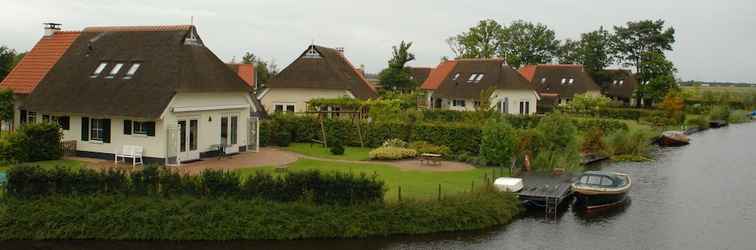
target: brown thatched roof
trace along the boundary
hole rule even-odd
[[[540,93],[556,93],[562,98],[571,98],[576,94],[581,94],[590,91],[601,91],[599,87],[581,65],[545,64],[538,65],[528,65],[518,70]]]
[[[354,67],[341,53],[334,49],[324,47],[315,45],[311,45],[292,63],[284,69],[272,79],[266,83],[266,88],[302,88],[325,89],[342,89],[351,91],[354,96],[361,99],[375,98],[378,96],[374,87]],[[314,50],[318,54],[307,55],[310,50]]]
[[[195,26],[178,26],[96,27],[84,29],[80,35],[42,81],[32,94],[25,105],[26,109],[43,112],[57,112],[154,118],[159,116],[176,93],[185,92],[241,92],[250,90],[244,81],[202,44]],[[131,78],[126,77],[126,72],[135,63],[142,64]],[[106,77],[117,63],[123,63],[121,70],[111,78]],[[92,76],[95,69],[103,62],[108,64],[98,76]]]
[[[607,74],[606,79],[600,83],[605,95],[612,97],[616,97],[621,98],[628,99],[632,98],[634,92],[638,87],[639,83],[635,75],[628,70],[616,69],[612,69],[610,70],[604,70]]]

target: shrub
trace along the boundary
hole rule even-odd
[[[515,139],[515,133],[513,129],[506,120],[500,119],[489,119],[483,128],[480,149],[480,155],[482,159],[488,163],[498,166],[505,166],[510,164],[516,146]]]
[[[710,107],[709,116],[711,120],[722,120],[726,121],[729,120],[730,112],[729,108],[727,106],[721,105]]]
[[[274,132],[274,136],[273,140],[275,141],[277,146],[283,147],[287,147],[290,145],[291,141],[291,133],[287,130],[283,129],[285,130],[279,130]]]
[[[396,160],[412,158],[416,157],[417,153],[414,149],[410,149],[397,147],[379,147],[369,152],[369,158],[373,160]]]
[[[488,190],[448,197],[440,201],[407,201],[399,203],[369,203],[350,206],[339,206],[273,202],[262,200],[242,200],[226,198],[212,199],[200,199],[192,197],[141,197],[110,195],[63,197],[56,196],[33,201],[9,199],[0,204],[0,239],[48,240],[62,239],[155,240],[274,240],[316,238],[349,238],[375,236],[419,234],[482,229],[509,223],[522,211],[514,194]]]
[[[356,175],[341,173],[322,173],[318,171],[289,172],[278,177],[259,172],[247,178],[241,178],[237,173],[218,170],[205,170],[198,176],[181,175],[167,168],[162,167],[148,166],[141,170],[126,174],[119,170],[97,171],[88,169],[74,170],[58,167],[47,169],[31,165],[19,165],[10,169],[8,176],[7,193],[14,198],[33,199],[49,196],[86,196],[98,194],[126,194],[136,196],[152,196],[167,197],[184,196],[207,197],[228,197],[240,199],[263,199],[275,201],[306,201],[321,204],[350,204],[382,201],[385,190],[385,183],[374,176]]]
[[[606,107],[611,103],[611,99],[603,95],[598,95],[587,93],[575,95],[573,99],[566,105],[565,109],[581,112],[600,109]]]
[[[579,167],[580,157],[577,138],[577,127],[564,115],[558,112],[554,112],[541,120],[536,128],[542,137],[541,146],[535,153],[533,164],[537,170],[549,171],[555,168],[571,169]]]
[[[400,139],[393,138],[393,139],[386,140],[382,145],[382,147],[390,147],[405,148],[409,145],[404,141],[403,141]]]
[[[409,148],[414,149],[419,154],[427,153],[432,154],[436,154],[447,155],[451,152],[447,146],[441,146],[432,144],[425,141],[415,141],[415,142],[410,143]]]
[[[606,145],[603,138],[604,134],[603,130],[599,128],[594,128],[585,133],[581,146],[581,151],[587,153],[597,153],[601,154],[605,153],[606,149]]]
[[[655,137],[655,133],[651,129],[645,128],[634,128],[636,129],[631,129],[627,132],[616,132],[608,136],[605,140],[610,154],[616,156],[635,156],[631,158],[645,157],[647,156],[651,148],[652,139]],[[618,157],[612,157],[616,159]]]
[[[751,120],[751,114],[748,112],[744,110],[735,110],[734,112],[733,110],[729,116],[729,122],[732,123],[742,123],[747,122]]]
[[[707,116],[703,115],[698,115],[700,116],[688,117],[685,122],[687,126],[700,128],[703,129],[709,128],[709,122],[710,122]]]
[[[18,130],[7,135],[5,138],[8,142],[5,152],[1,154],[11,157],[3,160],[11,162],[29,162],[60,159],[63,153],[61,141],[62,134],[59,129],[58,125],[50,123],[36,123],[34,124],[28,124],[21,126]]]
[[[330,146],[330,150],[331,154],[336,155],[343,155],[345,151],[345,150],[344,146],[339,142],[331,145]]]

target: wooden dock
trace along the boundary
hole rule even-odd
[[[559,207],[563,205],[566,201],[571,200],[573,192],[571,188],[572,180],[571,176],[550,176],[528,175],[523,177],[522,175],[524,187],[519,193],[519,198],[523,204],[525,206],[531,209],[544,209],[547,216],[551,215],[555,216]]]

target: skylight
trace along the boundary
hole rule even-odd
[[[574,82],[574,78],[570,78],[569,80],[569,84],[573,84]]]
[[[478,74],[474,81],[476,82],[474,83],[479,83],[482,79],[484,76],[485,75],[481,73],[479,74]]]
[[[467,80],[468,83],[471,83],[477,78],[478,74],[471,74],[469,78]]]
[[[110,71],[107,77],[105,78],[114,78],[114,77],[120,70],[123,67],[123,63],[117,63]]]
[[[546,82],[546,78],[544,77],[545,78],[541,78],[541,84],[544,84]]]
[[[462,74],[458,73],[455,73],[457,74],[453,75],[452,80],[457,80],[460,76]]]
[[[132,63],[132,65],[131,65],[123,78],[126,79],[131,79],[140,67],[141,65],[141,63]]]
[[[101,62],[95,70],[91,75],[91,76],[89,77],[94,78],[98,77],[100,73],[104,70],[108,63],[106,62]]]
[[[566,78],[562,78],[561,83],[561,84],[565,84],[567,80]]]

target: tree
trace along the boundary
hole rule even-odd
[[[643,54],[641,62],[639,76],[642,80],[641,85],[636,94],[640,97],[649,99],[653,101],[658,101],[665,97],[668,91],[678,88],[674,74],[676,70],[672,62],[666,59],[666,56],[660,52],[651,51]]]
[[[551,62],[559,53],[559,42],[555,37],[555,32],[544,25],[539,23],[535,24],[521,20],[514,21],[508,26],[502,25],[490,19],[480,21],[478,25],[459,35],[447,39],[447,42],[457,58],[491,58],[496,57],[505,58],[506,62],[514,67],[519,67],[526,64],[538,64]]]
[[[482,129],[482,135],[480,147],[480,155],[487,163],[491,163],[497,166],[506,166],[510,163],[516,148],[515,129],[504,119],[496,117],[488,120]]]
[[[570,39],[566,39],[560,46],[558,52],[557,59],[560,64],[577,64],[581,63],[582,59],[581,51],[581,42]]]
[[[613,35],[602,27],[598,30],[587,33],[581,35],[580,47],[579,51],[581,60],[579,62],[584,65],[586,70],[591,74],[595,74],[602,71],[614,62],[614,58],[612,44]]]
[[[547,170],[552,170],[555,168],[560,168],[569,169],[578,166],[580,161],[579,148],[577,137],[577,129],[573,122],[567,117],[559,112],[555,112],[541,119],[536,128],[542,136],[541,146],[537,153],[533,164],[536,169]]]
[[[388,62],[388,67],[379,73],[379,81],[385,89],[394,90],[412,90],[416,88],[418,84],[411,76],[412,76],[409,68],[405,67],[406,63],[415,59],[414,54],[410,53],[409,50],[412,45],[412,42],[401,41],[401,43],[397,46],[392,47],[393,50],[392,57]]]
[[[559,52],[559,42],[556,38],[555,32],[544,25],[540,23],[533,23],[520,20],[516,20],[503,30],[501,41],[504,41],[498,54],[506,60],[508,64],[516,68],[529,64],[540,64],[552,62]]]
[[[0,128],[4,121],[8,121],[13,119],[14,115],[14,99],[13,92],[9,89],[2,89],[0,92]]]
[[[273,60],[266,61],[258,57],[250,52],[246,52],[242,58],[242,63],[247,64],[253,64],[255,71],[255,77],[257,81],[257,88],[263,88],[269,79],[275,76],[278,72],[277,66]]]
[[[628,67],[635,67],[637,73],[642,73],[641,65],[643,60],[643,55],[650,52],[661,53],[672,50],[672,45],[675,41],[674,32],[674,28],[664,28],[665,21],[661,20],[651,21],[653,20],[645,20],[634,22],[627,22],[626,26],[614,26],[615,33],[612,46],[621,62]]]
[[[447,42],[457,58],[491,58],[495,57],[503,45],[502,36],[503,27],[497,22],[491,19],[486,19],[479,22],[477,26],[471,27],[468,31],[448,39]]]
[[[0,46],[0,81],[2,81],[12,69],[14,65],[14,59],[16,55],[16,51],[5,46]]]

